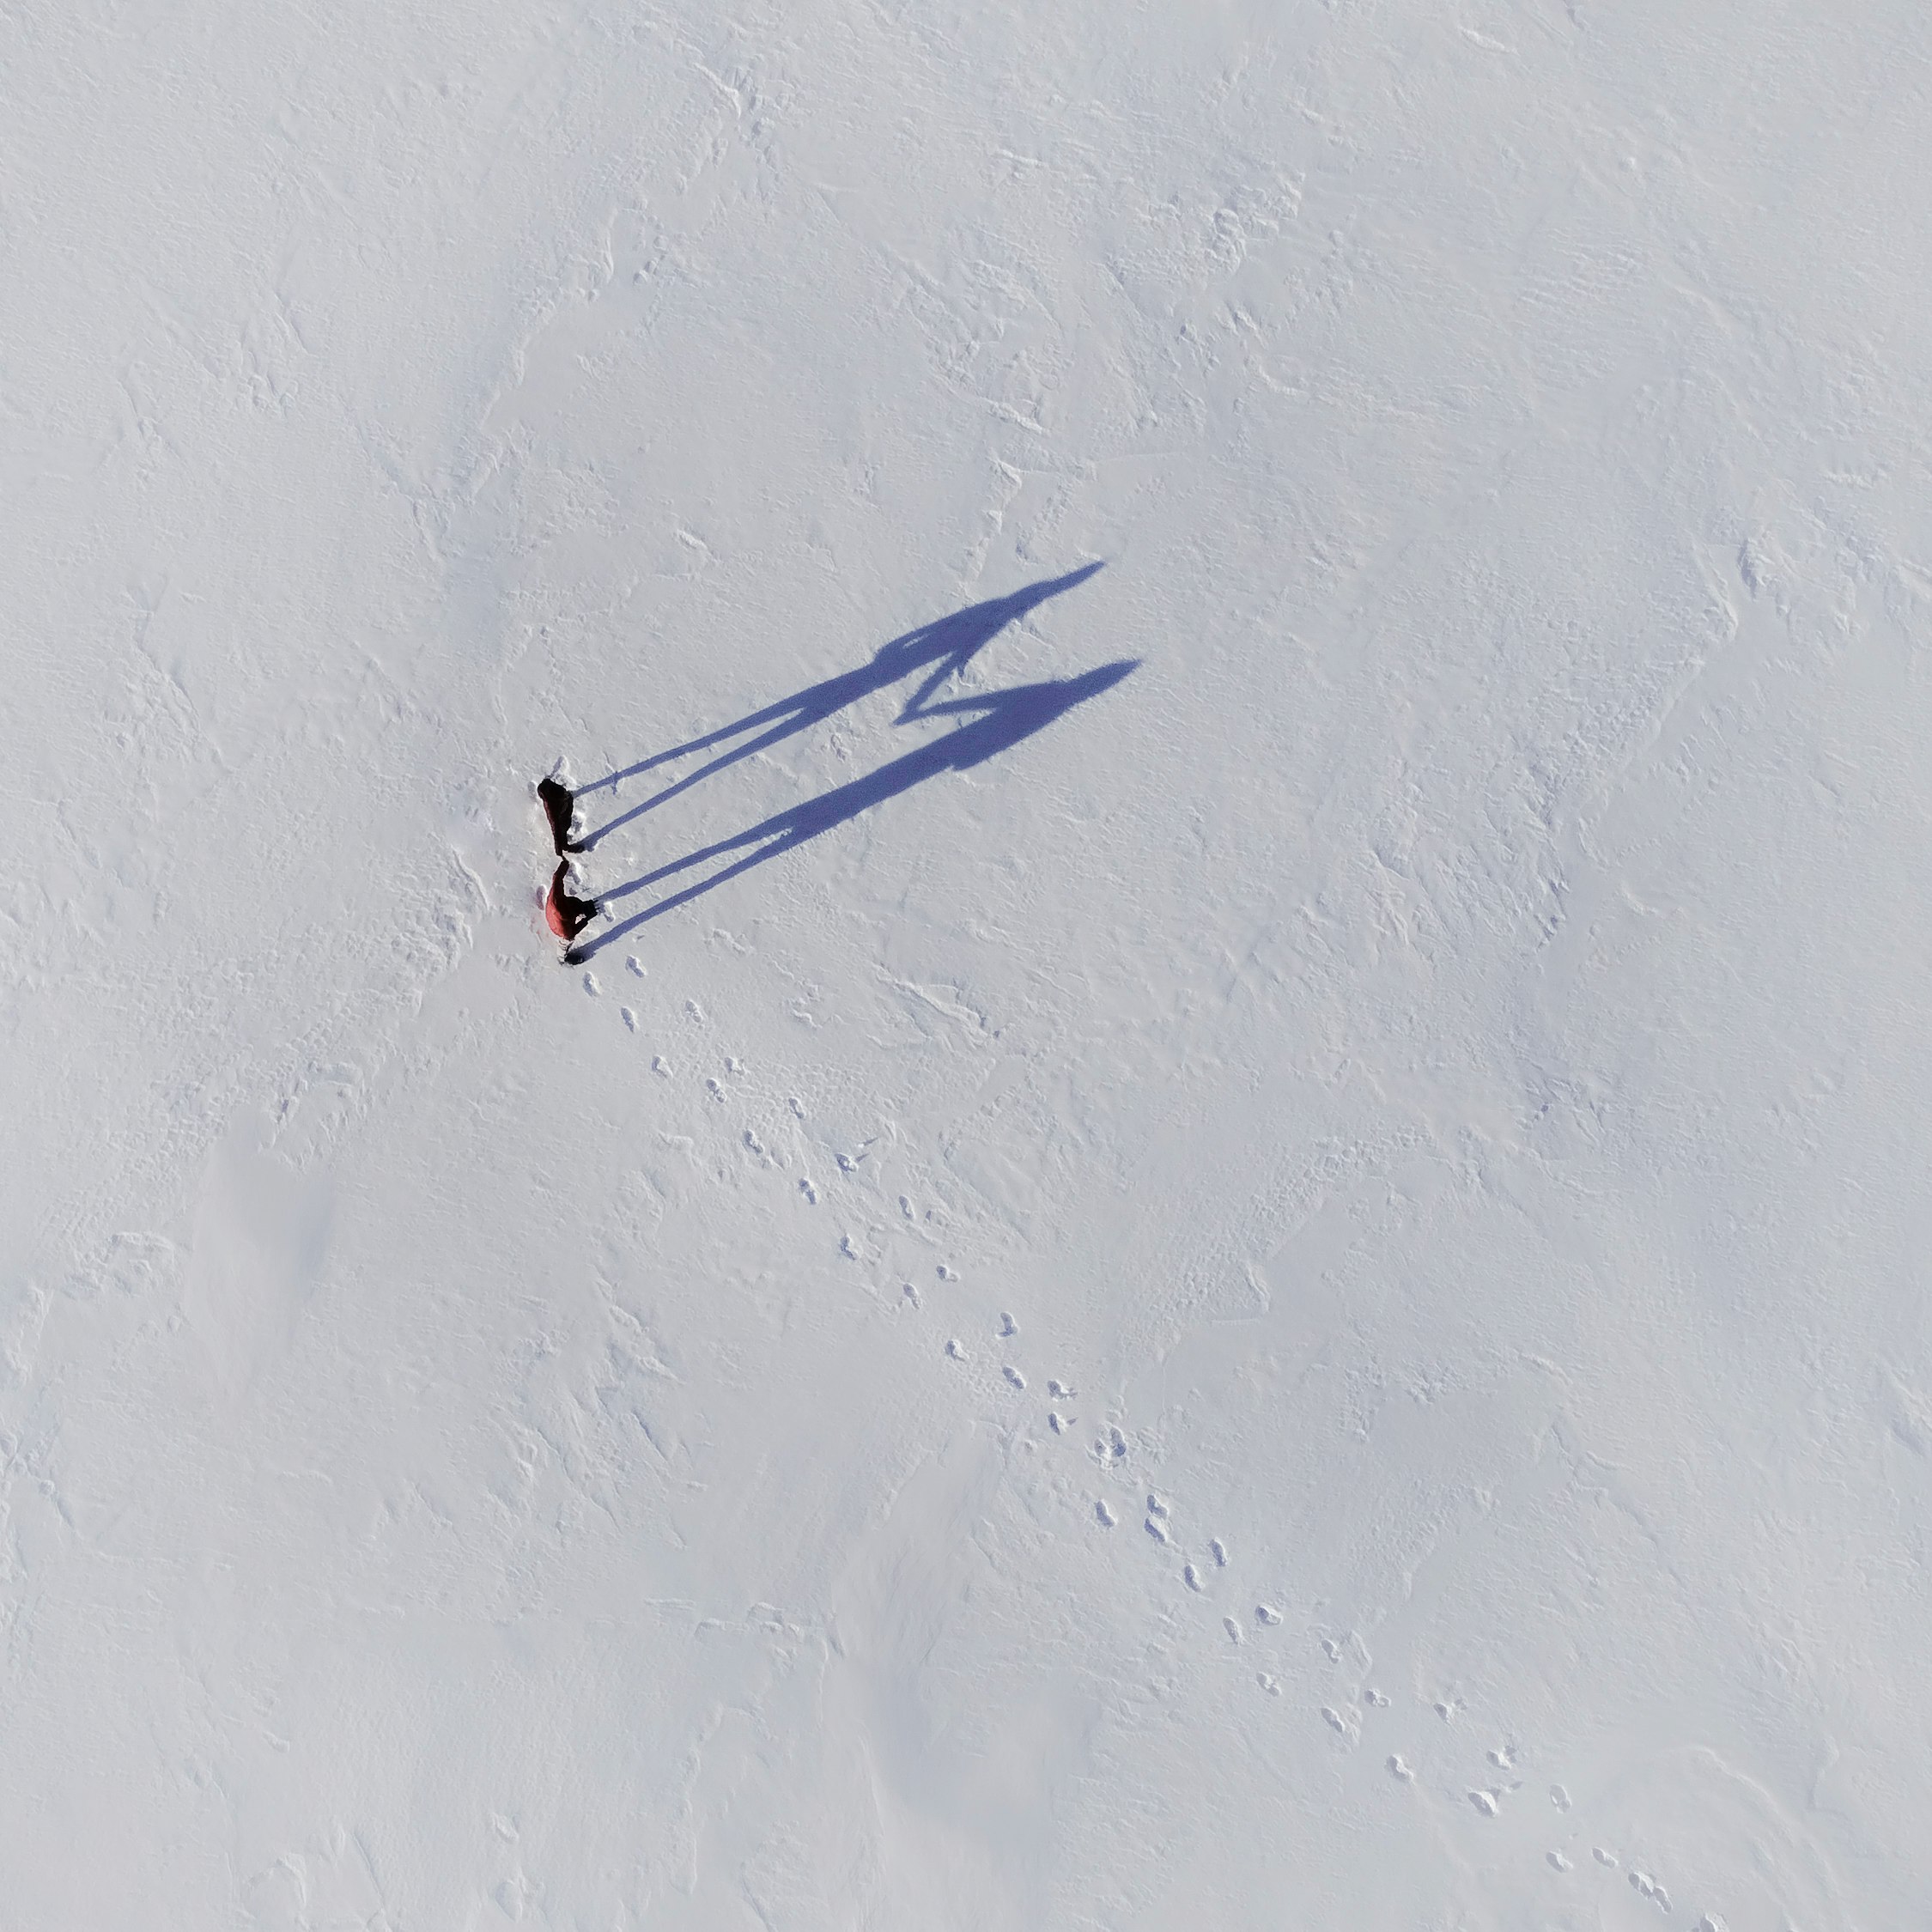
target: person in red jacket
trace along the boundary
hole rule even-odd
[[[573,942],[595,916],[598,908],[596,900],[579,897],[568,892],[567,880],[570,867],[568,858],[561,860],[554,873],[544,899],[544,915],[550,927],[565,944],[564,963],[580,964],[588,955],[579,951]]]

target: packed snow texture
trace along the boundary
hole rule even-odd
[[[1490,0],[914,8],[871,0],[317,9],[76,0],[0,21],[0,434],[5,1156],[0,1275],[0,1920],[20,1928],[1901,1928],[1932,1918],[1929,1532],[1932,497],[1932,16],[1918,0]],[[581,785],[580,880],[613,899],[568,970],[538,904],[555,860],[531,787],[560,756]]]

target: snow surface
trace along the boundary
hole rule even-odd
[[[0,470],[6,1182],[0,1201],[0,1919],[9,1928],[1900,1928],[1932,1920],[1929,1599],[1932,477],[1932,16],[1918,0],[1403,0],[1014,8],[850,0],[324,9],[73,0],[0,15]],[[789,845],[562,969],[536,902],[550,861],[530,785],[560,756],[596,780],[841,679],[774,718],[781,735],[609,831],[582,863],[605,891],[761,826]],[[595,831],[705,762],[690,752],[585,800]],[[705,875],[685,868],[617,902],[624,919]]]

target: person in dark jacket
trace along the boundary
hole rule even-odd
[[[583,845],[570,839],[574,811],[574,793],[553,774],[538,781],[535,791],[547,817],[556,854],[561,857],[583,851]]]

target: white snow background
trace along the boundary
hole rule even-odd
[[[225,6],[33,0],[0,14],[0,1920],[8,1928],[1904,1928],[1932,1921],[1932,16],[1919,0],[1315,0],[1282,3]],[[534,896],[549,868],[531,784],[560,754],[580,781],[864,668],[891,641],[1084,565],[1104,567],[1002,627],[933,695],[995,708],[898,723],[917,678],[868,693],[613,830],[584,861],[598,889],[625,883],[997,715],[999,693],[1126,660],[1138,668],[964,770],[939,771],[562,969]],[[599,825],[690,758],[585,801]]]

